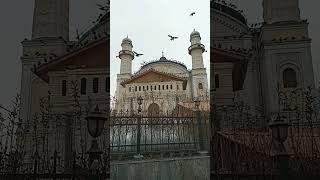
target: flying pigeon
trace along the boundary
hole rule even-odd
[[[171,35],[168,35],[169,38],[170,36],[170,40],[173,41],[174,40],[179,38]]]
[[[134,51],[133,51],[136,57],[138,57],[142,55],[144,55],[139,53],[138,53]]]

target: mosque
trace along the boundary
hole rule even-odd
[[[117,76],[117,81],[115,111],[120,112],[133,114],[138,112],[138,97],[142,98],[142,113],[149,116],[170,115],[180,106],[190,108],[188,105],[193,104],[194,101],[209,102],[209,95],[207,74],[204,65],[203,53],[205,52],[205,46],[201,42],[201,37],[199,32],[194,30],[190,35],[190,46],[188,47],[188,51],[191,57],[192,65],[191,69],[179,61],[169,60],[163,55],[158,60],[145,63],[136,73],[132,74],[132,65],[135,55],[133,51],[133,42],[128,38],[124,38],[121,44],[122,49],[119,52],[119,58],[121,62],[120,67],[120,72]]]

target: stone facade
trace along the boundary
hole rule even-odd
[[[301,20],[298,0],[289,1],[285,0],[265,0],[263,2],[264,12],[263,10],[264,23],[250,26],[241,12],[228,5],[214,1],[211,5],[211,24],[212,28],[211,53],[211,66],[213,70],[211,81],[214,89],[213,94],[215,101],[218,105],[230,105],[235,101],[242,101],[246,104],[261,109],[264,113],[268,114],[279,110],[278,101],[278,92],[304,89],[315,86],[310,45],[311,41],[308,34],[308,24],[305,20]]]

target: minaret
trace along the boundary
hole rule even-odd
[[[132,42],[128,37],[127,37],[122,40],[122,45],[121,43],[122,49],[119,53],[118,57],[119,57],[121,61],[120,68],[120,72],[117,76],[117,88],[116,92],[117,102],[116,109],[119,110],[125,106],[123,99],[120,98],[124,96],[123,95],[124,88],[121,84],[121,82],[131,78],[132,72],[132,61],[134,58],[134,54],[132,50],[133,47]]]
[[[44,61],[51,54],[58,56],[65,54],[68,40],[69,38],[69,0],[35,0],[34,7],[33,26],[31,39],[26,39],[22,41],[23,50],[23,54],[21,57],[22,68],[21,85],[21,119],[26,122],[30,121],[32,114],[38,109],[37,104],[43,93],[39,91],[45,91],[35,87],[36,82],[46,84],[39,79],[32,71],[33,66]]]
[[[191,85],[192,85],[191,90],[192,98],[200,99],[205,99],[208,91],[208,84],[207,77],[206,68],[204,68],[203,59],[203,52],[205,52],[205,47],[201,42],[201,38],[200,33],[194,30],[191,34],[190,37],[191,46],[188,48],[189,54],[190,54],[192,58]]]
[[[68,42],[69,38],[69,0],[35,0],[34,14],[33,25],[32,35],[32,39],[42,38],[55,37],[61,37]]]
[[[128,37],[127,37],[123,39],[121,46],[122,46],[122,50],[119,53],[119,58],[121,59],[120,74],[123,75],[131,75],[132,67],[132,61],[134,58],[134,54],[132,50],[133,47],[132,42]]]
[[[192,57],[192,69],[195,69],[204,68],[203,61],[203,55],[202,55],[205,50],[205,48],[203,44],[201,44],[201,37],[199,32],[194,30],[191,34],[190,37],[191,46],[189,48],[189,53]]]
[[[300,19],[299,0],[264,0],[263,3],[263,8],[264,8],[263,12],[263,16],[266,23],[271,24],[276,22],[291,21],[299,21]]]
[[[308,22],[301,20],[298,0],[263,0],[264,16],[264,20],[265,22],[261,29],[260,41],[262,50],[260,56],[260,75],[263,103],[266,114],[278,112],[281,108],[278,101],[278,88],[281,91],[290,91],[294,89],[302,89],[304,90],[309,87],[315,88],[311,49],[311,39],[309,38],[308,27]],[[291,84],[288,86],[289,78],[291,78]]]

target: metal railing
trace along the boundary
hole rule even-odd
[[[162,157],[166,155],[172,156],[176,153],[180,155],[189,155],[205,149],[209,139],[208,136],[209,128],[208,121],[199,112],[199,116],[179,117],[170,116],[152,117],[135,116],[131,117],[122,116],[117,116],[111,117],[110,128],[110,135],[111,159],[120,159],[133,157],[134,155],[149,156],[153,156],[158,155]]]
[[[312,176],[319,177],[319,173],[320,166],[319,161],[320,153],[319,149],[320,145],[319,131],[320,127],[320,112],[311,109],[293,110],[284,110],[266,115],[261,111],[254,107],[236,105],[232,106],[215,107],[212,113],[212,126],[215,131],[212,133],[211,146],[212,151],[211,164],[212,177],[219,179],[228,179],[231,177],[237,177],[237,179],[271,179],[281,174],[279,169],[285,167],[290,169],[289,174],[293,176],[289,178],[292,179],[298,174],[308,175]],[[285,142],[285,146],[290,158],[287,160],[288,165],[281,164],[282,160],[275,153],[273,142],[274,140],[270,124],[276,120],[280,120],[288,124],[288,136]]]

